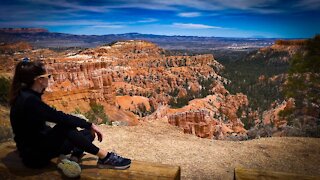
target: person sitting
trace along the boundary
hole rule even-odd
[[[71,154],[71,159],[80,160],[85,152],[98,156],[97,167],[102,168],[125,169],[129,167],[131,163],[130,159],[122,157],[98,147],[92,143],[96,136],[101,143],[103,136],[97,125],[75,116],[57,110],[51,107],[42,101],[41,97],[48,85],[48,79],[52,76],[48,73],[43,63],[39,61],[32,61],[25,59],[17,63],[10,90],[10,117],[11,125],[14,135],[14,140],[16,143],[17,149],[24,165],[31,168],[39,168],[44,167],[49,164],[50,160],[63,154]],[[47,126],[45,122],[52,122],[56,124],[54,127]],[[79,131],[77,127],[84,129]]]

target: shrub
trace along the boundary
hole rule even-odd
[[[0,142],[2,142],[7,141],[7,140],[12,138],[13,136],[12,130],[10,125],[1,125],[0,128]]]
[[[249,139],[253,139],[263,137],[271,137],[273,133],[273,127],[272,129],[271,125],[264,125],[262,124],[257,127],[253,127],[249,130],[247,134]]]
[[[106,124],[110,125],[111,124],[109,120],[107,115],[105,113],[104,106],[100,104],[93,102],[95,103],[90,103],[90,105],[91,109],[87,112],[86,111],[85,116],[93,123],[99,124],[98,120],[100,119],[102,120],[101,124]]]
[[[12,138],[13,136],[13,134],[9,118],[9,110],[5,107],[0,105],[0,142],[2,142],[7,141],[7,140]]]
[[[5,105],[9,104],[8,103],[8,97],[10,84],[10,80],[2,76],[0,78],[0,104]]]
[[[78,114],[82,114],[81,110],[79,108],[75,108],[75,110],[71,113]]]

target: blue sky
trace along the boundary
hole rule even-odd
[[[76,34],[98,35],[109,34],[117,34],[133,32],[150,34],[169,35],[211,36],[224,37],[264,37],[287,38],[308,38],[320,33],[320,0],[80,0],[76,1],[62,0],[0,0],[0,27],[40,27],[45,28],[52,32],[58,32]]]

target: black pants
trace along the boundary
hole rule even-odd
[[[90,131],[85,129],[85,130],[78,131],[76,128],[72,128],[64,127],[60,125],[56,125],[45,134],[45,139],[38,145],[37,149],[32,151],[26,156],[22,157],[24,164],[28,167],[35,168],[39,168],[45,166],[49,163],[51,159],[57,157],[61,154],[68,154],[72,153],[73,156],[79,157],[85,152],[96,155],[100,149],[93,144],[92,143],[94,137]]]

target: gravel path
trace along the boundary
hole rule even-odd
[[[110,150],[114,150],[119,154],[137,160],[182,166],[182,179],[233,179],[234,167],[240,167],[260,169],[288,172],[310,175],[315,175],[320,176],[320,139],[312,138],[296,138],[292,137],[264,138],[254,140],[238,142],[226,141],[219,141],[199,138],[192,135],[184,134],[176,127],[170,125],[163,120],[142,122],[137,126],[114,127],[108,126],[100,126],[104,136],[103,142],[95,142],[96,145]]]

